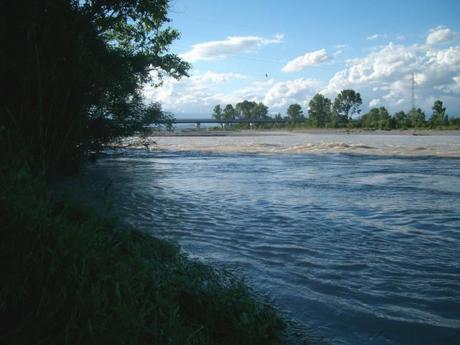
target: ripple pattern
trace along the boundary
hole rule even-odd
[[[149,152],[134,149],[108,155],[88,168],[86,174],[93,183],[93,191],[100,191],[107,180],[113,181],[110,196],[117,213],[124,221],[155,235],[176,241],[192,256],[237,272],[257,291],[270,294],[276,304],[301,324],[336,344],[458,344],[460,337],[460,158],[375,156],[346,154],[313,155],[303,154],[230,154],[202,152]]]

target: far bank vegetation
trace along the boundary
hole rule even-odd
[[[432,107],[432,112],[429,116],[419,108],[414,107],[407,112],[401,110],[391,115],[385,107],[373,107],[366,113],[362,114],[361,108],[362,100],[360,93],[350,89],[345,89],[338,93],[334,101],[318,93],[309,101],[307,109],[303,109],[301,105],[296,103],[289,105],[285,114],[280,113],[269,115],[269,108],[261,102],[245,100],[234,105],[228,104],[223,107],[219,104],[214,107],[212,115],[215,119],[222,122],[222,127],[231,127],[224,121],[240,120],[255,121],[253,126],[260,128],[360,128],[386,130],[397,129],[460,129],[460,118],[449,118],[446,109],[441,100],[436,100]],[[242,128],[249,127],[249,124],[238,124],[233,128]],[[261,120],[267,121],[262,123],[256,123]]]

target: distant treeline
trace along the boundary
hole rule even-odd
[[[456,127],[460,126],[460,118],[449,119],[442,101],[436,100],[432,107],[432,112],[429,117],[419,108],[413,108],[408,112],[400,111],[391,115],[385,107],[372,108],[366,113],[361,116],[362,99],[360,93],[350,89],[340,91],[334,101],[320,94],[316,94],[309,103],[308,108],[305,112],[300,105],[296,103],[289,106],[284,116],[280,113],[273,116],[268,115],[269,108],[264,103],[245,100],[234,105],[228,103],[223,109],[220,104],[214,107],[212,117],[218,120],[229,121],[237,119],[252,120],[272,120],[273,123],[257,124],[258,127],[268,128],[279,127],[298,128],[302,127],[323,128],[364,128],[388,130],[393,129],[424,128],[437,128]]]

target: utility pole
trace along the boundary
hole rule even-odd
[[[412,72],[411,87],[411,102],[412,106],[411,110],[415,110],[415,96],[414,92],[415,84],[415,74],[416,73]]]

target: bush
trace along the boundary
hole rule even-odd
[[[5,344],[202,344],[281,344],[284,324],[271,307],[256,302],[242,282],[225,273],[186,259],[176,247],[166,242],[132,230],[117,229],[112,220],[100,218],[91,211],[77,204],[53,201],[48,194],[43,179],[31,177],[23,170],[11,176],[3,176],[0,197],[0,252],[2,257],[0,264],[2,278],[0,282],[0,343]]]

